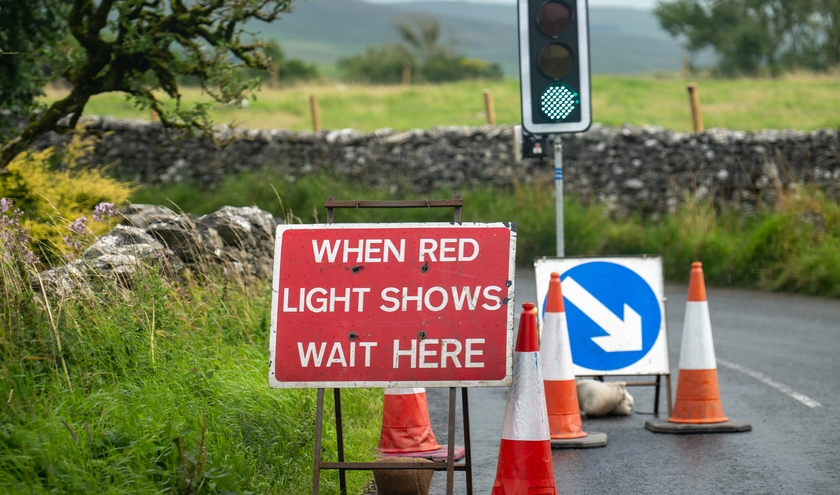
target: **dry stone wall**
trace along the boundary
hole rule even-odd
[[[516,184],[554,180],[552,160],[515,161],[512,126],[486,127],[447,127],[401,132],[385,129],[367,134],[348,129],[314,133],[283,130],[235,130],[220,127],[216,139],[230,144],[220,149],[208,138],[180,139],[165,132],[158,124],[93,117],[87,120],[88,129],[103,136],[91,161],[96,165],[108,165],[116,176],[145,184],[196,183],[212,189],[227,175],[256,170],[271,170],[293,179],[312,174],[326,174],[351,181],[405,191],[421,196],[443,186],[455,191],[470,186],[512,187]],[[718,204],[750,209],[763,202],[772,202],[784,188],[803,183],[816,185],[836,200],[840,200],[840,134],[833,129],[806,133],[791,131],[740,132],[714,129],[698,134],[683,134],[655,127],[607,127],[596,124],[586,133],[563,136],[565,164],[565,191],[584,200],[605,203],[618,217],[637,212],[653,218],[674,210],[687,194],[711,198]],[[38,143],[39,148],[57,143],[65,138],[51,134]]]

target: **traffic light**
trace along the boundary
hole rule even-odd
[[[590,92],[590,72],[587,0],[518,0],[521,95],[523,126],[526,131],[537,134],[573,132],[582,132],[589,128],[592,122]]]

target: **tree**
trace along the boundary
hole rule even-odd
[[[285,53],[277,41],[272,39],[263,50],[264,53],[269,60],[270,72],[276,71],[276,75],[280,82],[289,83],[297,81],[302,81],[314,79],[318,77],[318,68],[314,65],[297,58],[287,58]],[[273,75],[254,69],[249,69],[247,72],[255,77],[267,77],[270,79]]]
[[[442,44],[440,38],[442,32],[439,18],[431,16],[422,15],[415,18],[414,22],[410,23],[404,20],[398,20],[395,24],[397,30],[400,36],[409,48],[415,53],[422,63],[426,63],[435,58],[448,57],[452,56],[454,51],[450,44]]]
[[[672,35],[683,37],[686,50],[693,53],[706,48],[712,48],[719,56],[718,71],[732,76],[739,73],[754,75],[765,69],[773,73],[800,68],[824,70],[840,64],[840,0],[673,0],[659,3],[653,11],[663,28]]]
[[[49,68],[60,62],[65,48],[62,41],[67,35],[66,17],[69,10],[65,2],[57,0],[32,0],[24,2],[17,0],[0,0],[0,108],[16,114],[27,114],[36,107],[36,98],[44,93],[42,89],[49,79]],[[10,122],[0,114],[0,131],[10,132]]]
[[[43,34],[28,46],[20,45],[27,52],[14,62],[23,68],[20,79],[29,85],[16,97],[19,102],[32,101],[44,79],[36,77],[39,73],[51,79],[63,78],[73,85],[70,93],[64,98],[53,103],[37,116],[17,135],[4,144],[0,150],[0,174],[17,154],[27,149],[37,138],[50,131],[69,132],[74,129],[88,100],[94,95],[116,91],[124,92],[138,107],[154,109],[164,126],[211,136],[212,122],[208,115],[209,105],[199,103],[189,109],[181,106],[178,77],[183,75],[196,77],[205,92],[217,102],[241,101],[243,95],[260,85],[259,79],[246,80],[237,69],[243,67],[269,69],[269,61],[261,49],[266,45],[243,31],[242,25],[249,20],[274,21],[280,14],[291,11],[291,0],[39,0],[22,2],[18,0],[2,0],[0,18],[4,18],[7,9],[40,20],[51,14],[56,25],[54,36],[44,28],[35,28]],[[57,49],[63,56],[44,61],[36,53],[63,35],[68,32],[67,44]],[[10,28],[3,21],[0,41],[19,38],[27,29]],[[166,109],[159,96],[161,92],[176,102],[173,110]],[[36,67],[46,62],[55,62],[48,72]],[[4,54],[0,57],[17,57],[21,54]],[[20,109],[28,108],[24,103],[18,103]]]

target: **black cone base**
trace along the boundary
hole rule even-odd
[[[739,420],[732,419],[728,421],[719,423],[697,424],[691,424],[673,423],[666,420],[654,420],[645,422],[645,428],[650,431],[658,433],[683,434],[710,433],[730,433],[751,431],[752,427],[749,423]]]
[[[551,439],[551,445],[552,449],[577,449],[592,448],[605,447],[608,442],[607,433],[599,433],[589,432],[586,437],[571,439]]]

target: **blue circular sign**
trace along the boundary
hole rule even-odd
[[[633,271],[619,264],[599,261],[582,264],[570,269],[561,275],[561,288],[563,293],[573,361],[578,366],[592,370],[611,371],[627,367],[639,361],[649,353],[659,335],[662,319],[659,300],[653,290],[643,278]]]

